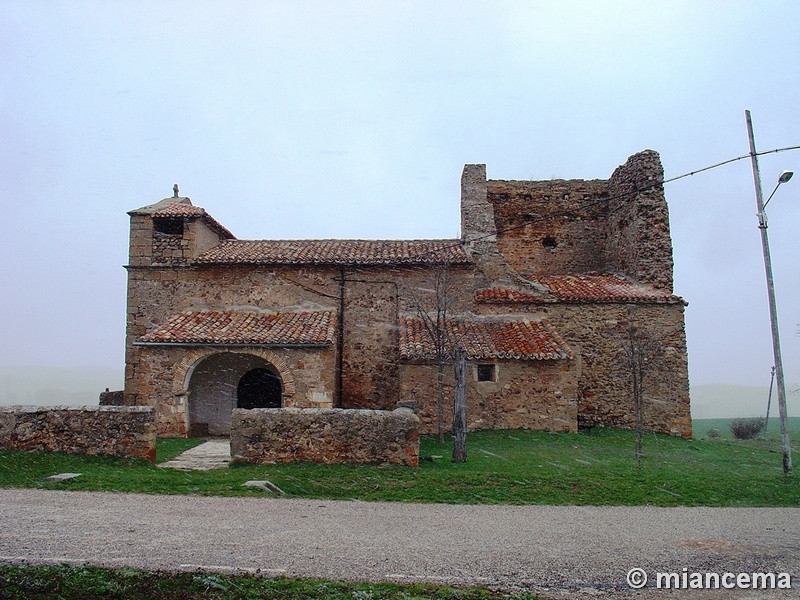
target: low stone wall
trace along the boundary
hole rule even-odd
[[[0,448],[28,451],[60,452],[91,455],[106,455],[130,458],[137,458],[155,462],[155,412],[153,407],[88,406],[84,407],[57,406],[53,407],[29,406],[0,407]]]
[[[402,408],[392,411],[357,409],[309,409],[285,408],[281,409],[236,409],[232,411],[231,428],[231,454],[235,462],[260,463],[278,463],[301,462],[336,463],[391,464],[419,466],[419,419],[410,409]]]

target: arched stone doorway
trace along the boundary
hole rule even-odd
[[[208,356],[200,361],[193,369],[188,384],[188,422],[190,435],[217,435],[226,436],[230,434],[231,411],[235,408],[282,407],[283,384],[278,370],[264,358],[252,354],[233,352],[220,352]]]
[[[282,404],[282,383],[279,375],[268,368],[260,367],[249,371],[242,376],[237,387],[237,407],[245,409],[262,408],[280,408]]]

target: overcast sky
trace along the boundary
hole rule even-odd
[[[173,183],[241,238],[418,238],[459,236],[459,178],[464,163],[486,163],[489,179],[605,178],[632,153],[649,148],[660,152],[668,178],[749,153],[743,111],[752,110],[758,150],[800,145],[800,4],[796,1],[722,1],[338,2],[0,1],[0,248],[0,365],[123,366],[128,210],[171,196]],[[764,274],[750,161],[744,160],[666,185],[675,254],[675,291],[689,301],[686,315],[691,382],[767,385],[772,361]],[[779,190],[768,209],[787,380],[800,381],[799,175]],[[784,169],[800,171],[800,150],[761,157],[765,196]]]

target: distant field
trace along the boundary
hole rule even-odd
[[[733,418],[723,418],[719,419],[693,419],[693,434],[696,439],[703,439],[708,437],[708,431],[712,429],[719,431],[721,439],[733,439],[730,429],[730,424]],[[778,441],[780,438],[780,425],[779,418],[770,418],[767,428],[766,433],[763,433],[758,437],[766,441]],[[800,437],[800,417],[789,417],[788,422],[790,438],[796,438]]]

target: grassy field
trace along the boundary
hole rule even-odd
[[[307,579],[273,578],[205,573],[170,573],[141,571],[127,568],[114,570],[87,566],[52,566],[0,565],[0,598],[7,600],[27,600],[31,598],[42,600],[124,600],[141,598],[175,600],[217,599],[222,600],[264,599],[343,600],[402,600],[423,599],[460,600],[535,600],[534,596],[524,594],[508,595],[475,588],[460,588],[430,585],[407,585],[383,583],[352,583]]]
[[[714,429],[720,433],[720,439],[725,439],[730,440],[734,439],[730,429],[730,424],[733,419],[695,419],[693,422],[694,438],[699,439],[708,439],[708,434],[709,430]],[[766,432],[761,434],[759,437],[762,442],[778,444],[780,448],[780,423],[778,417],[771,417],[768,422]],[[791,438],[800,438],[800,417],[791,417],[787,419],[789,432]]]
[[[630,431],[597,429],[575,435],[525,431],[492,431],[469,433],[469,460],[457,465],[449,461],[449,444],[439,446],[433,438],[423,438],[421,445],[422,462],[420,468],[304,464],[253,466],[236,466],[204,472],[183,472],[158,468],[146,462],[110,458],[0,451],[0,487],[33,487],[49,489],[98,490],[153,493],[261,496],[271,493],[241,485],[251,479],[269,479],[292,497],[454,503],[619,505],[800,506],[800,476],[783,476],[778,442],[768,439],[746,441],[697,439],[687,440],[654,434],[645,435],[645,459],[637,470],[633,453],[634,435]],[[159,459],[165,459],[198,442],[194,440],[159,440]],[[79,478],[60,483],[45,483],[42,479],[62,471],[83,473]],[[697,434],[708,433],[700,421]]]

